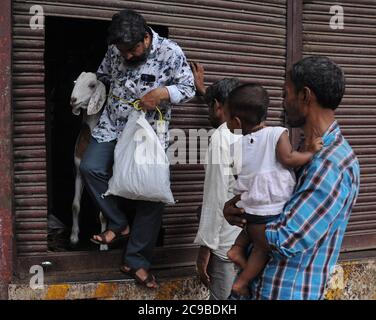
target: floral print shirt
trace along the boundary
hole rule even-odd
[[[123,63],[124,60],[120,52],[115,45],[110,45],[106,54],[97,72],[98,80],[102,81],[105,85],[110,87],[107,102],[98,124],[93,130],[92,135],[98,142],[107,142],[118,139],[126,124],[129,114],[135,109],[128,101],[133,101],[140,98],[153,89],[160,87],[166,87],[169,92],[170,98],[170,102],[162,102],[159,107],[165,121],[165,136],[163,140],[164,147],[168,148],[168,127],[171,116],[171,105],[187,101],[195,95],[194,77],[181,48],[174,42],[168,39],[161,37],[151,29],[152,35],[152,46],[146,62],[135,67],[130,67]],[[160,114],[155,110],[151,110],[146,112],[146,118],[156,132],[157,130],[157,122],[160,118]]]

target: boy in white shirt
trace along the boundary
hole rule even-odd
[[[225,300],[229,296],[236,274],[235,265],[227,258],[227,253],[233,244],[241,229],[228,223],[223,216],[224,203],[234,196],[229,191],[229,187],[234,181],[234,177],[228,174],[229,167],[232,162],[230,155],[230,144],[239,138],[231,133],[228,129],[224,117],[223,108],[224,102],[231,91],[239,85],[239,81],[235,79],[222,79],[206,89],[204,85],[204,71],[202,65],[193,63],[191,67],[195,78],[195,83],[198,93],[202,95],[209,107],[209,119],[212,125],[216,129],[211,138],[207,154],[207,160],[205,168],[205,177],[203,201],[202,208],[199,208],[201,214],[198,233],[194,242],[200,245],[197,261],[197,268],[201,281],[209,288],[211,300]]]

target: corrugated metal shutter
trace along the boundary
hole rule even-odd
[[[19,254],[46,252],[47,248],[47,188],[45,132],[44,64],[43,60],[44,30],[33,30],[29,27],[28,6],[28,10],[22,15],[14,15],[13,40],[13,107],[14,129],[14,181],[16,230],[17,250]]]
[[[62,16],[71,18],[110,19],[114,13],[124,8],[134,9],[142,13],[150,24],[162,25],[169,27],[169,36],[181,45],[189,60],[201,61],[205,66],[208,84],[224,77],[238,77],[243,81],[249,81],[264,84],[272,97],[269,119],[269,124],[282,124],[282,89],[284,81],[286,64],[286,0],[251,1],[185,0],[175,1],[172,6],[170,1],[137,1],[93,0],[27,1],[15,0],[14,5],[14,50],[15,142],[16,214],[18,249],[20,253],[37,253],[46,251],[46,230],[47,206],[45,143],[45,119],[43,55],[44,49],[44,31],[31,31],[28,25],[30,5],[42,4],[46,16]],[[191,246],[197,229],[196,208],[201,204],[204,174],[203,167],[199,165],[175,165],[172,169],[172,181],[175,198],[179,201],[177,205],[166,208],[163,222],[165,247],[178,247]],[[207,117],[207,109],[198,98],[186,104],[177,106],[173,111],[172,128],[190,129],[210,127]]]
[[[333,1],[326,3],[322,1],[304,1],[303,26],[304,30],[303,37],[304,55],[326,55],[343,67],[347,78],[347,86],[344,99],[336,114],[344,134],[354,149],[360,161],[361,169],[361,189],[357,204],[352,213],[343,244],[343,251],[376,248],[376,199],[375,195],[376,187],[376,111],[374,107],[376,102],[376,1],[359,0],[350,4],[343,1],[337,3],[343,5],[345,26],[343,30],[332,30],[328,24],[332,16],[329,12],[331,5],[338,4]]]

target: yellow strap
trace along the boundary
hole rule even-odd
[[[132,101],[126,100],[122,98],[118,97],[114,95],[109,96],[112,97],[118,100],[120,100],[127,104],[131,105],[133,107],[137,110],[140,111],[141,109],[141,107],[139,107],[140,100],[139,99]],[[159,120],[161,121],[165,120],[163,119],[163,115],[162,113],[158,106],[156,106],[156,109],[159,114]]]

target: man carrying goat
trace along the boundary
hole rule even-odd
[[[168,148],[168,124],[171,117],[171,104],[185,102],[194,96],[195,92],[194,81],[192,73],[182,49],[174,42],[161,37],[148,26],[142,16],[131,10],[123,10],[113,16],[108,37],[109,48],[97,72],[98,79],[104,83],[109,89],[107,103],[98,124],[93,130],[91,139],[80,166],[80,170],[86,187],[92,197],[108,220],[108,227],[106,231],[98,235],[93,236],[92,241],[101,245],[106,244],[111,244],[120,239],[129,238],[123,259],[122,271],[132,276],[139,282],[149,288],[156,288],[157,284],[154,278],[149,272],[151,258],[156,242],[162,219],[163,203],[144,201],[132,200],[136,211],[131,230],[125,213],[120,209],[118,199],[114,196],[100,197],[107,190],[114,159],[114,150],[116,143],[126,124],[130,113],[135,107],[134,101],[140,100],[139,105],[146,113],[146,118],[156,132],[158,119],[163,115],[165,128],[164,133],[164,147]]]

